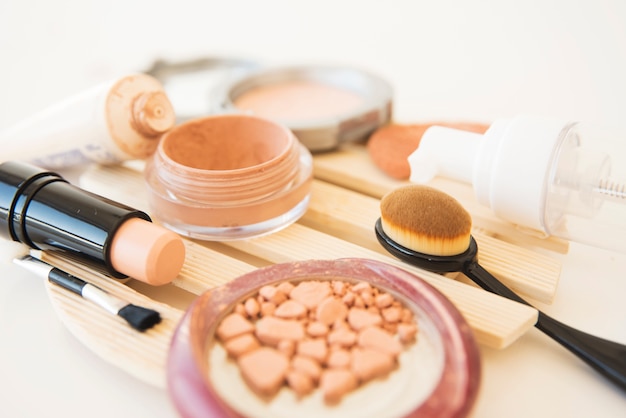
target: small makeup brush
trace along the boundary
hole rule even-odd
[[[376,222],[375,229],[377,239],[385,249],[398,258],[420,268],[436,273],[461,272],[485,290],[530,306],[530,304],[507,287],[480,265],[477,260],[478,247],[471,233],[471,216],[465,210],[460,203],[450,196],[434,188],[418,185],[409,185],[397,189],[385,195],[381,201],[381,218]],[[626,345],[604,339],[583,332],[560,322],[538,310],[538,320],[534,326],[567,349],[626,392]]]
[[[47,279],[51,282],[77,294],[86,299],[91,301],[112,314],[119,316],[128,322],[131,327],[142,332],[151,328],[155,325],[161,322],[161,316],[157,311],[132,304],[117,297],[92,284],[85,281],[32,256],[27,255],[22,257],[14,259],[14,263],[23,267],[39,276]]]
[[[381,200],[381,222],[386,234],[395,241],[404,246],[420,252],[438,256],[448,256],[461,253],[469,247],[471,234],[472,220],[468,212],[452,197],[433,188],[422,186],[410,186],[398,189],[394,192],[387,195]]]

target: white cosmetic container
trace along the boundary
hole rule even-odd
[[[158,80],[145,74],[135,74],[100,84],[62,101],[22,121],[16,125],[0,133],[1,161],[20,160],[42,167],[56,169],[93,162],[111,164],[132,159],[144,159],[151,155],[157,147],[160,136],[175,124],[174,111]]]
[[[626,253],[626,185],[619,180],[626,180],[626,155],[620,154],[618,144],[626,137],[578,122],[570,122],[530,116],[521,116],[495,121],[484,135],[441,127],[432,127],[425,132],[418,148],[409,157],[412,182],[424,183],[439,175],[472,184],[478,201],[492,209],[497,216],[512,222],[528,232],[557,237],[598,247]]]

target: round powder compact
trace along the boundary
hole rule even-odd
[[[163,136],[153,158],[148,161],[145,172],[152,216],[164,225],[182,235],[205,240],[229,240],[249,238],[272,233],[289,225],[302,216],[308,206],[312,177],[312,158],[310,152],[302,145],[288,128],[267,119],[240,114],[211,116],[188,121],[176,127]]]
[[[214,93],[217,103],[215,111],[220,112],[239,112],[256,115],[277,121],[289,127],[304,145],[311,151],[329,150],[344,142],[364,139],[373,131],[390,120],[392,111],[392,89],[387,82],[376,76],[359,70],[348,68],[318,66],[320,67],[292,67],[269,69],[252,72],[231,82],[218,87]]]
[[[248,417],[402,417],[464,417],[470,414],[478,393],[481,373],[479,351],[468,324],[452,303],[438,291],[417,276],[397,267],[376,261],[363,259],[341,259],[337,260],[312,260],[272,265],[243,275],[224,286],[210,290],[196,299],[186,312],[173,337],[167,368],[169,393],[180,414],[185,417],[219,416]]]

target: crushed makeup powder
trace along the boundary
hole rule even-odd
[[[416,340],[417,324],[413,312],[391,295],[365,282],[329,281],[306,280],[296,283],[286,282],[261,288],[257,293],[240,302],[218,325],[217,335],[230,357],[236,361],[242,377],[253,392],[264,398],[273,397],[285,384],[301,398],[319,387],[327,404],[336,404],[346,394],[373,379],[385,377],[396,368],[399,354]]]

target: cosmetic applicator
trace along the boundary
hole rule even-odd
[[[384,248],[396,257],[417,267],[436,273],[455,272],[460,271],[485,290],[527,305],[532,306],[478,264],[477,257],[477,243],[471,236],[471,217],[459,203],[449,195],[430,187],[417,185],[411,185],[399,188],[385,195],[381,201],[381,216],[375,224],[375,232],[378,240]],[[581,359],[620,388],[626,391],[626,346],[585,333],[555,320],[539,310],[536,327]]]
[[[389,123],[375,130],[367,140],[366,148],[373,163],[390,177],[402,180],[409,179],[411,172],[408,157],[418,148],[424,132],[433,126],[441,126],[476,133],[484,133],[490,126],[475,122],[463,122],[442,121],[438,122],[408,124],[396,123]]]
[[[132,304],[117,297],[92,284],[85,281],[47,263],[29,255],[14,259],[14,263],[41,277],[45,278],[51,282],[56,284],[94,303],[110,313],[121,317],[133,328],[142,332],[161,322],[161,316],[157,311]]]

